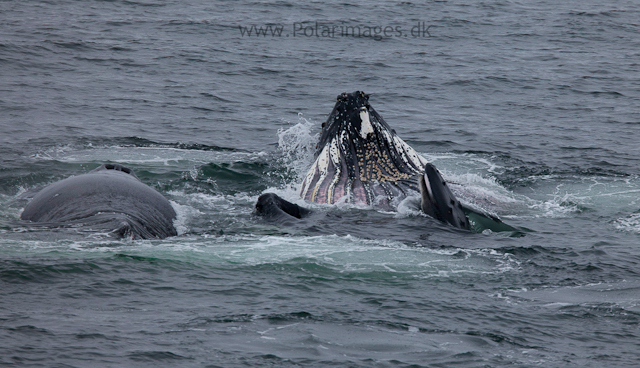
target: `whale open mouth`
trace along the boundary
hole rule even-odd
[[[422,174],[427,161],[395,134],[395,133],[369,103],[369,96],[362,92],[357,92],[339,94],[335,107],[324,124],[315,155],[316,159],[303,181],[300,192],[303,198],[316,203],[331,204],[342,202],[370,205],[382,208],[395,208],[398,203],[409,194],[418,191],[416,176]]]

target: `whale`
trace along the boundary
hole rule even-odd
[[[39,228],[63,228],[97,232],[105,232],[110,236],[117,238],[146,239],[161,239],[178,235],[174,223],[177,216],[171,204],[163,195],[140,181],[132,170],[120,164],[107,163],[85,174],[70,177],[54,183],[41,190],[29,201],[20,215],[20,219],[27,225],[33,225]]]
[[[470,229],[471,227],[469,220],[462,205],[456,198],[445,181],[440,173],[432,163],[426,163],[424,173],[418,177],[418,183],[420,187],[421,199],[421,210],[426,214],[440,221],[462,229]]]
[[[357,91],[353,93],[342,93],[337,97],[337,101],[326,122],[322,124],[322,129],[314,156],[315,160],[304,178],[300,188],[300,196],[308,201],[323,204],[335,204],[341,202],[372,206],[384,210],[392,210],[407,196],[418,191],[416,178],[423,172],[427,161],[397,135],[369,103],[369,96],[363,92]]]
[[[315,159],[300,185],[300,197],[307,201],[322,204],[348,203],[370,207],[384,211],[395,211],[400,203],[409,196],[419,196],[421,200],[420,207],[423,213],[434,219],[459,229],[482,232],[488,229],[495,232],[518,230],[502,222],[498,217],[463,204],[458,200],[437,168],[402,139],[396,133],[370,104],[368,95],[361,91],[351,93],[343,93],[337,96],[335,106],[321,127],[321,131],[314,155]],[[311,210],[287,201],[272,193],[263,193],[257,200],[254,211],[257,215],[281,220],[285,217],[300,219],[311,214]]]

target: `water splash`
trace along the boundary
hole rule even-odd
[[[282,151],[283,159],[283,164],[291,169],[296,175],[297,179],[301,179],[304,176],[314,160],[315,147],[319,137],[319,132],[315,133],[311,133],[319,124],[313,122],[305,118],[300,112],[298,115],[298,122],[292,126],[286,129],[282,129],[278,130],[278,148]]]

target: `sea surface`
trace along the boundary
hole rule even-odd
[[[0,367],[638,367],[640,360],[640,6],[637,1],[353,1],[239,1],[205,0],[18,1],[0,0]],[[312,160],[318,132],[341,92],[369,92],[371,104],[405,141],[437,166],[448,180],[466,187],[462,200],[502,217],[509,224],[532,230],[522,237],[460,231],[436,222],[417,211],[417,198],[405,200],[396,213],[359,207],[313,205],[298,199],[298,187]],[[104,234],[71,229],[36,230],[23,227],[17,220],[28,199],[47,184],[92,170],[107,161],[130,166],[141,180],[166,196],[178,212],[178,236],[162,240],[115,240]],[[274,224],[251,214],[257,197],[268,190],[317,211],[311,222]]]

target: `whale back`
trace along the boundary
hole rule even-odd
[[[158,192],[141,182],[129,168],[115,164],[106,164],[89,173],[68,178],[47,186],[34,196],[20,215],[22,220],[51,227],[80,227],[111,231],[117,237],[148,238],[163,238],[177,235],[173,222],[177,215],[167,199]]]

